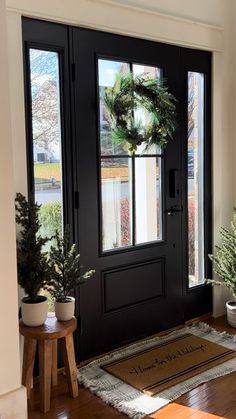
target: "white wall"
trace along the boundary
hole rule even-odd
[[[21,15],[29,16],[93,28],[150,39],[209,50],[213,51],[213,161],[214,183],[213,187],[214,229],[215,243],[219,240],[218,230],[221,225],[227,225],[231,216],[234,198],[232,181],[234,174],[233,147],[233,117],[234,91],[232,87],[234,82],[233,66],[234,62],[233,17],[233,0],[115,0],[67,0],[66,2],[57,0],[7,0],[8,16],[8,26],[11,91],[11,109],[13,136],[13,150],[15,187],[16,191],[26,192],[26,172],[23,87],[21,43]],[[214,301],[214,315],[220,315],[224,309],[224,302],[226,297],[221,289],[217,289]]]
[[[216,245],[220,241],[219,232],[220,226],[228,226],[232,216],[233,207],[235,204],[234,183],[234,115],[233,111],[235,98],[235,84],[234,67],[236,55],[235,56],[233,35],[234,21],[234,4],[234,0],[231,3],[225,2],[230,7],[226,8],[223,17],[224,38],[223,39],[223,54],[215,54],[214,76],[220,81],[214,84],[214,100],[215,118],[213,138],[213,156],[214,161],[213,174],[213,194],[214,210],[213,214],[214,234],[214,241]],[[214,313],[216,316],[225,313],[225,301],[231,297],[230,292],[225,288],[214,287]]]
[[[233,194],[235,198],[235,199],[234,203],[236,208],[236,166],[235,162],[236,156],[236,135],[234,134],[236,131],[236,118],[235,120],[236,112],[236,80],[235,76],[236,66],[236,52],[235,50],[234,59],[234,65],[232,71],[233,71],[234,85],[234,93],[233,91],[234,98],[233,111],[234,123],[234,127],[232,139],[234,144],[234,153],[233,158],[234,162],[233,167],[234,165],[234,175],[233,173],[234,180],[233,184],[234,188],[234,192]],[[233,5],[233,9],[232,18],[233,22],[232,27],[233,25],[232,43],[234,43],[234,47],[235,47],[236,37],[236,27],[235,23],[236,15],[236,0],[234,0]]]
[[[42,0],[39,2],[35,0],[7,0],[7,6],[9,11],[14,11],[18,14],[35,17],[83,26],[119,33],[156,40],[160,40],[177,44],[200,47],[214,50],[221,49],[222,43],[222,34],[221,27],[213,27],[209,28],[205,23],[201,24],[197,19],[195,25],[192,20],[184,20],[169,16],[160,15],[149,10],[145,11],[141,8],[123,7],[115,1],[107,0],[68,0],[65,2],[57,0]],[[143,5],[147,4],[143,0]],[[227,3],[232,0],[227,0]]]
[[[7,45],[6,23],[5,0],[0,0],[0,55],[1,59],[0,64],[0,90],[1,94],[0,109],[0,192],[1,199],[0,212],[0,396],[4,394],[20,387],[20,369],[19,346],[18,319],[17,290],[16,261],[16,246],[14,214],[14,192],[12,151],[10,121],[9,93]],[[1,416],[1,401],[0,399],[0,418]]]
[[[228,0],[184,0],[121,0],[117,0],[118,3],[127,4],[138,7],[137,6],[173,16],[188,19],[195,21],[202,22],[209,24],[221,26],[223,25],[225,4],[227,4]]]

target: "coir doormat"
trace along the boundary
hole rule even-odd
[[[188,333],[171,339],[166,342],[157,343],[154,348],[146,349],[138,353],[128,355],[121,359],[114,361],[102,366],[104,370],[137,389],[152,396],[157,394],[166,389],[205,371],[215,366],[236,356],[236,352],[232,350],[215,343],[211,342],[206,339]]]
[[[203,323],[189,327],[185,327],[163,336],[157,336],[149,339],[143,340],[110,353],[91,362],[78,370],[78,378],[79,382],[110,405],[132,418],[140,419],[158,410],[169,403],[175,400],[183,394],[208,381],[230,373],[236,370],[236,336],[231,336],[225,332],[220,333]]]

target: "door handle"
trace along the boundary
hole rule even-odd
[[[183,212],[183,208],[182,206],[178,207],[177,206],[173,206],[168,210],[166,211],[168,216],[172,216],[180,212]]]
[[[180,171],[177,169],[172,169],[170,170],[169,171],[169,194],[170,198],[176,198],[179,196],[180,192]]]

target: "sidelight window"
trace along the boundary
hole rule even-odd
[[[205,281],[204,262],[204,177],[204,115],[205,111],[204,106],[204,75],[196,72],[188,72],[188,151],[187,149],[188,156],[188,243],[189,265],[189,286],[191,287],[202,284]]]
[[[32,130],[33,178],[35,197],[35,201],[41,205],[40,214],[40,219],[42,226],[40,234],[50,236],[55,235],[55,230],[62,231],[62,170],[61,147],[61,122],[60,99],[59,55],[57,52],[31,48],[29,50],[30,76],[31,110],[32,118]]]

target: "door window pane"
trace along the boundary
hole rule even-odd
[[[127,155],[127,151],[123,149],[122,145],[115,144],[112,140],[111,128],[106,112],[103,99],[106,87],[113,87],[116,79],[116,75],[121,72],[129,72],[129,64],[124,62],[115,61],[100,59],[98,61],[99,90],[99,102],[100,124],[100,139],[101,155],[112,155],[123,154]]]
[[[113,87],[118,73],[123,72],[132,72],[134,76],[145,75],[158,79],[161,73],[160,69],[155,67],[110,60],[98,59],[98,66],[99,96],[100,144],[101,166],[101,191],[102,223],[102,247],[103,251],[111,250],[155,241],[162,240],[162,229],[161,168],[162,151],[160,147],[152,146],[147,151],[141,143],[134,155],[129,156],[126,149],[119,144],[115,144],[112,138],[112,133],[104,102],[104,96],[106,88]],[[141,121],[144,126],[149,122],[147,112],[141,107],[135,110],[134,117]]]
[[[35,200],[42,205],[40,211],[40,215],[42,226],[41,235],[54,235],[56,228],[61,234],[62,230],[62,171],[61,148],[61,126],[60,103],[59,57],[57,52],[34,49],[29,49],[30,65],[30,77],[31,89],[32,111],[33,145],[34,171],[34,178]]]
[[[101,164],[102,210],[102,216],[103,250],[113,249],[132,245],[132,179],[131,158],[103,158]]]
[[[157,67],[144,65],[142,64],[134,64],[133,63],[132,68],[134,75],[146,75],[152,78],[159,78],[161,75],[161,69]]]
[[[162,209],[161,176],[161,158],[145,157],[135,158],[135,206],[136,244],[145,243],[162,239]]]
[[[151,78],[155,78],[159,79],[161,76],[161,69],[156,67],[137,64],[133,64],[132,69],[134,76],[143,75],[150,77]],[[161,147],[159,147],[155,145],[153,145],[147,149],[144,148],[146,147],[142,144],[138,146],[135,154],[138,155],[143,154],[147,155],[154,154],[161,154]],[[148,115],[143,108],[138,108],[135,112],[135,118],[142,121],[144,125],[149,122],[148,119]]]
[[[191,287],[199,285],[205,282],[204,261],[204,75],[196,72],[188,72],[188,160],[188,239],[189,261],[189,286]]]

